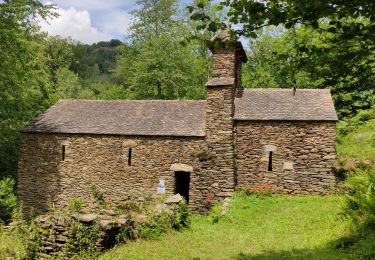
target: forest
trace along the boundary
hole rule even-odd
[[[49,35],[42,31],[37,21],[57,16],[54,6],[35,0],[5,0],[0,3],[0,206],[0,218],[7,221],[16,205],[15,189],[21,129],[60,99],[204,99],[206,95],[205,84],[210,75],[211,57],[207,44],[217,31],[232,25],[234,37],[240,37],[246,48],[248,60],[242,71],[242,85],[246,88],[311,88],[330,88],[340,121],[338,128],[338,144],[360,124],[375,117],[371,109],[375,103],[375,5],[372,0],[344,1],[300,1],[296,0],[270,1],[266,6],[256,0],[240,1],[221,1],[197,0],[184,4],[177,0],[139,0],[136,7],[131,13],[133,19],[127,36],[120,40],[116,39],[89,44],[83,44],[72,39]],[[363,160],[350,158],[350,152],[346,151],[345,156],[338,163],[338,171],[348,172],[367,171],[374,173],[367,157]],[[375,199],[374,180],[367,176],[365,185],[372,188],[362,192]],[[368,205],[367,213],[372,210],[371,219],[375,217],[374,204]],[[375,146],[375,139],[370,139],[370,143]],[[351,188],[356,189],[358,183]]]

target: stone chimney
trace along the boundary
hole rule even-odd
[[[208,150],[214,161],[210,167],[209,171],[211,176],[218,184],[214,197],[218,200],[221,198],[230,196],[234,189],[236,180],[236,175],[234,163],[235,159],[233,127],[234,103],[235,92],[236,88],[241,86],[241,71],[242,63],[247,61],[247,56],[240,41],[232,41],[228,31],[222,31],[213,38],[210,48],[213,54],[213,72],[212,77],[206,84],[207,90],[206,125],[206,139]]]
[[[227,30],[223,30],[218,33],[211,41],[210,49],[213,54],[213,71],[212,78],[234,78],[236,87],[241,87],[241,81],[242,63],[247,63],[247,57],[241,42],[231,38],[230,32]]]

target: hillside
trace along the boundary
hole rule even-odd
[[[337,153],[341,166],[350,171],[363,166],[367,167],[375,163],[375,108],[359,112],[355,117],[339,122],[337,126]]]

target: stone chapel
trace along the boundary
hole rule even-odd
[[[236,186],[258,189],[267,186],[275,193],[298,194],[325,194],[335,188],[336,180],[330,169],[336,158],[335,147],[335,134],[337,117],[329,89],[287,89],[279,88],[241,89],[241,68],[247,57],[241,42],[231,42],[225,33],[220,33],[211,47],[213,58],[213,76],[207,83],[207,100],[188,100],[61,100],[22,130],[18,180],[18,197],[26,212],[44,213],[51,204],[64,208],[72,199],[82,198],[88,201],[93,200],[90,188],[93,184],[102,192],[107,202],[113,204],[121,202],[125,193],[134,192],[153,196],[161,185],[170,193],[180,193],[194,212],[203,212],[213,204],[232,195]]]

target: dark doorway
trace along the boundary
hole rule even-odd
[[[189,192],[190,176],[190,172],[175,172],[175,191],[176,195],[178,193],[183,197],[184,197],[187,203],[189,202]]]

